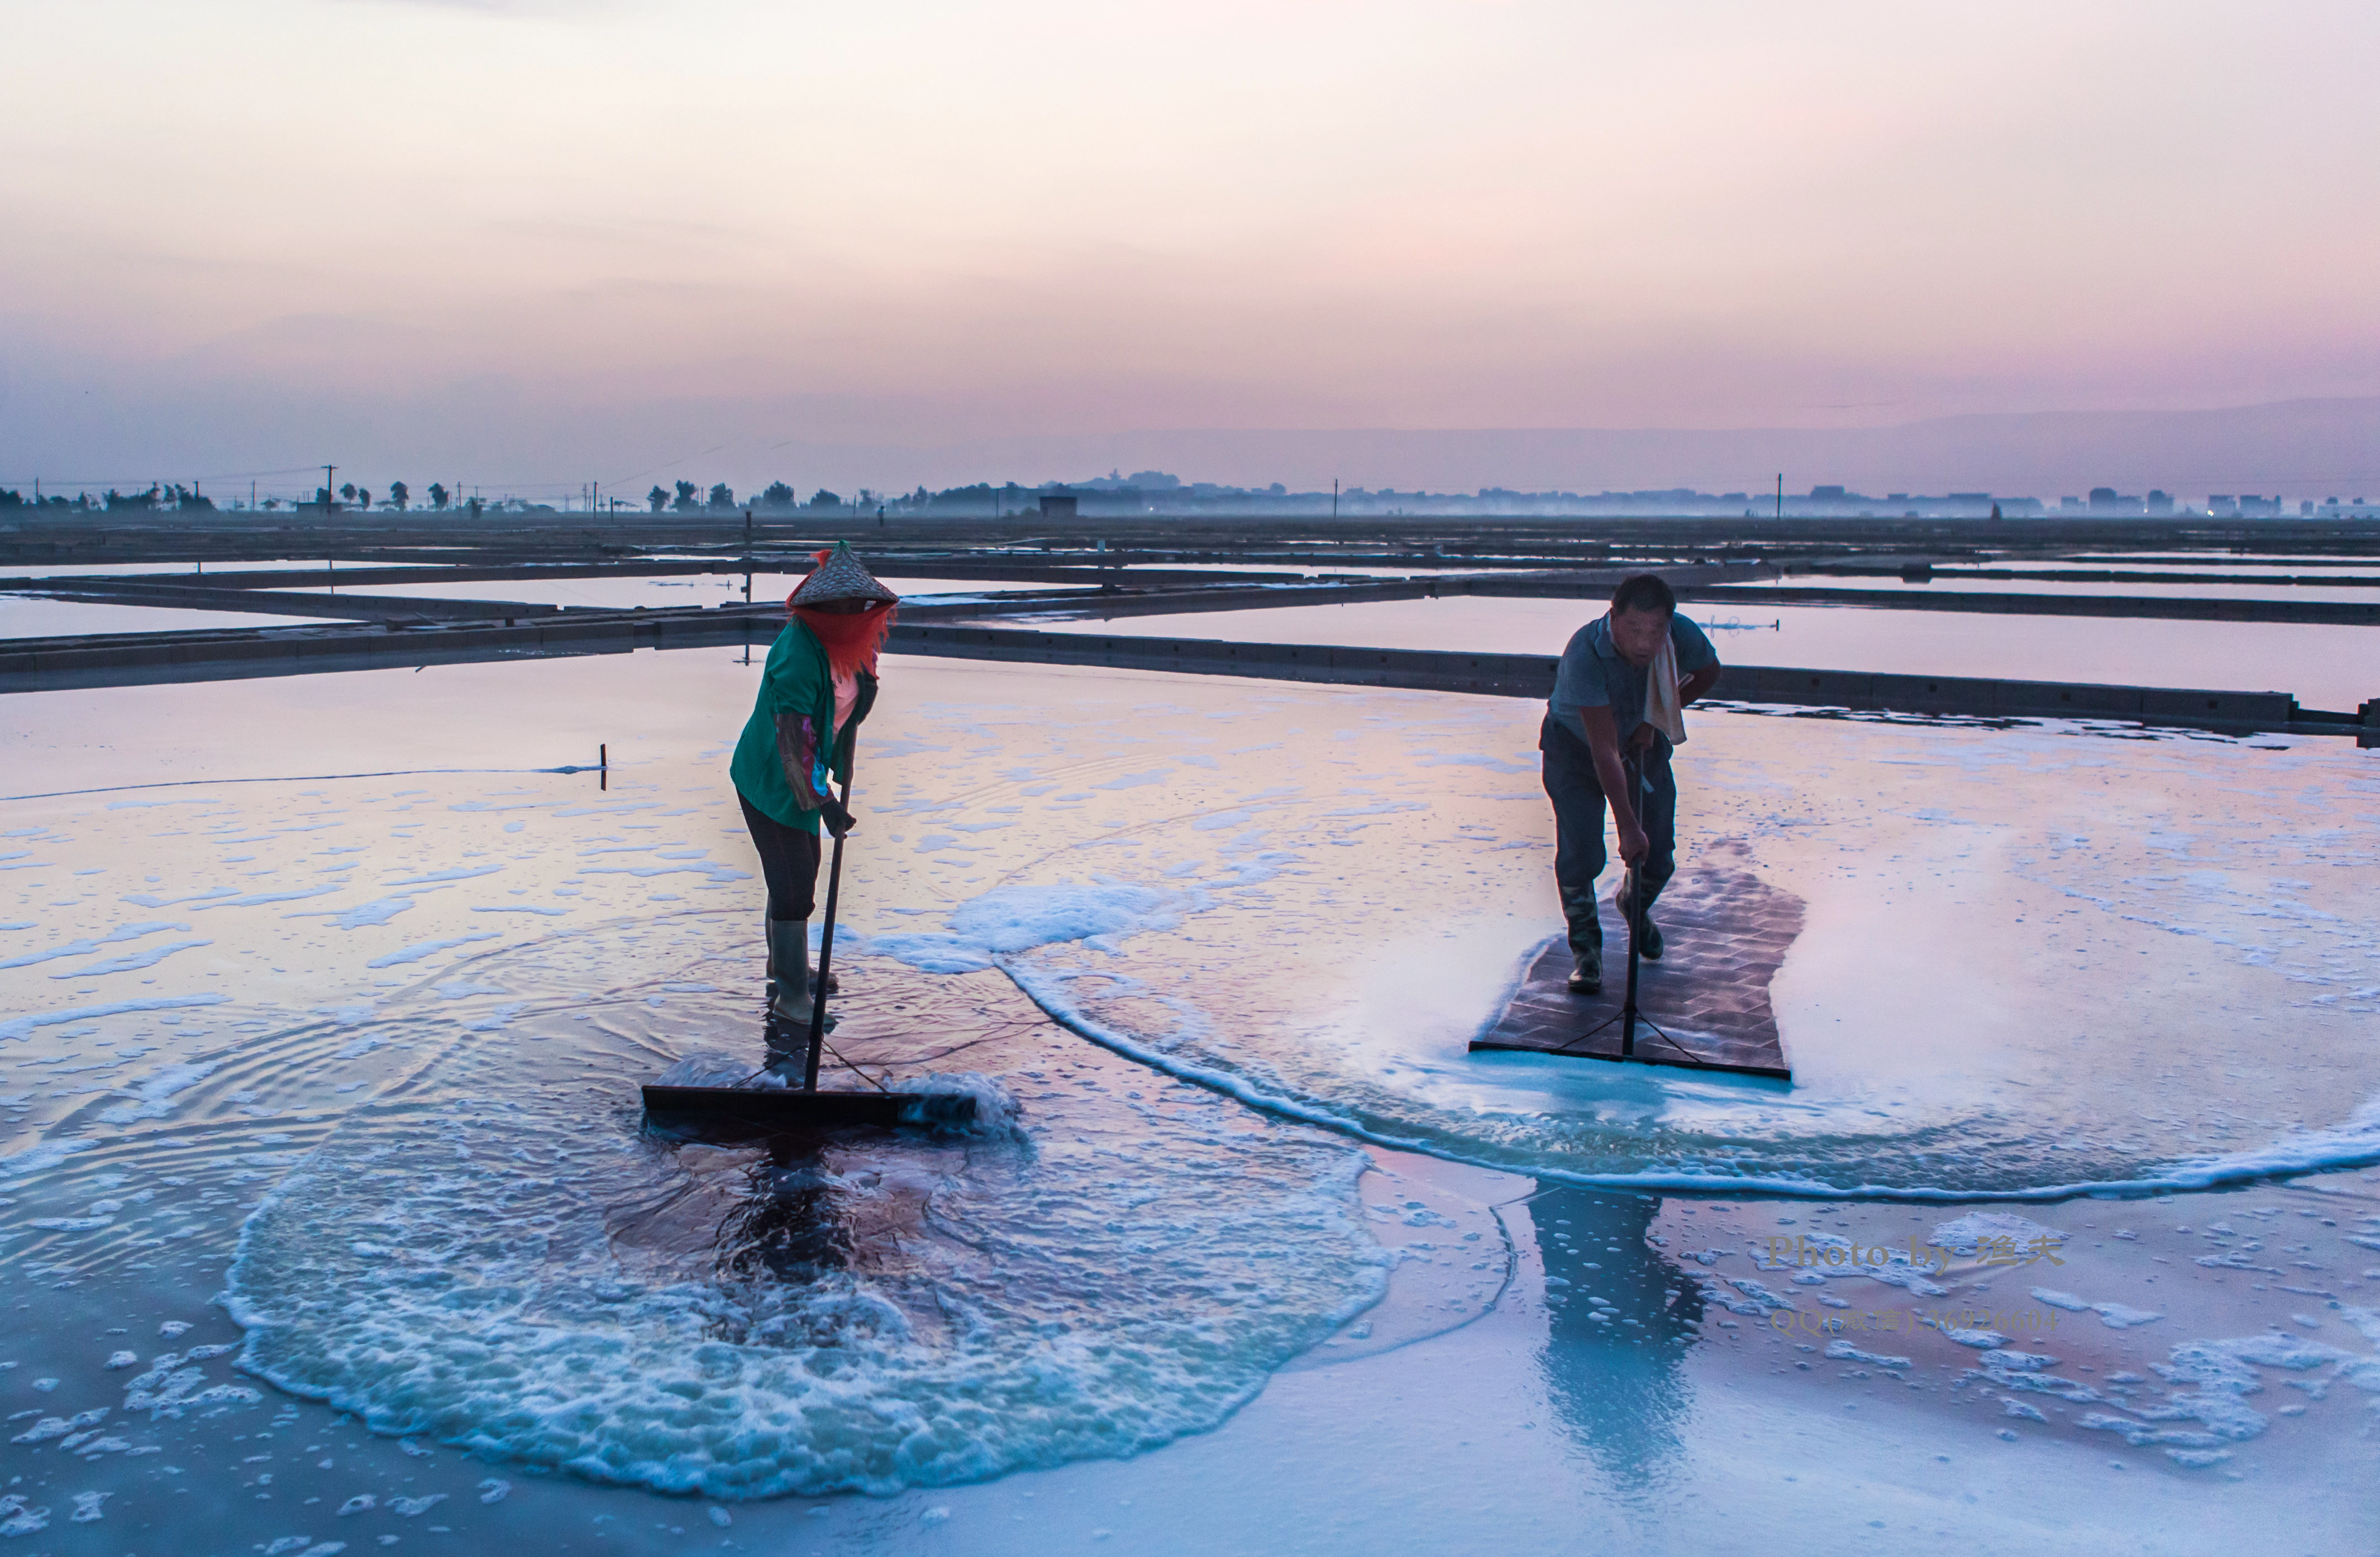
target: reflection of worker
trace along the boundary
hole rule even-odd
[[[1560,1186],[1530,1196],[1526,1208],[1546,1279],[1547,1339],[1540,1361],[1555,1417],[1608,1476],[1631,1490],[1652,1486],[1680,1463],[1695,1398],[1681,1377],[1704,1320],[1702,1284],[1647,1244],[1662,1203],[1654,1197]]]
[[[1634,868],[1646,909],[1674,872],[1676,789],[1670,759],[1674,745],[1685,739],[1681,709],[1710,689],[1721,669],[1715,650],[1699,627],[1676,614],[1674,594],[1659,577],[1632,576],[1618,587],[1608,614],[1574,633],[1562,656],[1540,738],[1544,786],[1553,804],[1557,825],[1556,874],[1575,965],[1568,985],[1574,993],[1600,992],[1603,937],[1594,883],[1605,865],[1604,807],[1609,800],[1622,861]],[[1647,918],[1641,951],[1649,959],[1662,955],[1661,935]],[[1643,793],[1632,793],[1623,766],[1623,747],[1642,770]]]
[[[843,542],[818,555],[819,566],[787,599],[792,617],[768,653],[753,712],[735,748],[729,770],[766,879],[769,971],[773,982],[767,1031],[771,1053],[793,1053],[806,1045],[813,1010],[808,933],[820,856],[820,821],[838,839],[850,830],[854,820],[832,792],[834,779],[848,785],[856,731],[875,701],[878,656],[897,600]]]

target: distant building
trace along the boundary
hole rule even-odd
[[[1822,485],[1812,488],[1809,496],[1812,501],[1843,501],[1847,494],[1847,487],[1840,485]]]
[[[2146,496],[2144,506],[2145,513],[2154,516],[2170,516],[2174,511],[2174,499],[2166,492],[2153,489]]]
[[[1074,519],[1078,516],[1078,497],[1073,494],[1043,494],[1038,497],[1038,511],[1044,518]]]

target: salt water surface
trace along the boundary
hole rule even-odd
[[[613,610],[643,606],[656,609],[742,602],[746,575],[733,574],[649,576],[622,575],[589,578],[441,579],[358,586],[354,592],[404,598],[436,598],[505,601]],[[882,582],[904,596],[973,595],[1024,589],[1062,589],[1065,586],[1013,579],[959,579],[887,576]],[[764,571],[752,574],[752,599],[756,602],[783,601],[808,575]],[[283,587],[314,593],[323,587],[319,584]]]
[[[2207,599],[2345,602],[2380,602],[2380,585],[2295,584],[2250,578],[2222,583],[2173,583],[2129,579],[2119,581],[1972,578],[1938,568],[1932,582],[1903,582],[1888,578],[1849,578],[1839,575],[1789,574],[1779,579],[1712,586],[1755,598],[1762,590],[1779,587],[1831,589],[1887,598],[1898,593],[1920,598],[1925,591],[2030,595],[2058,595],[2174,600]]]
[[[121,633],[125,634],[289,626],[321,626],[336,619],[243,612],[201,610],[57,600],[0,592],[0,639],[55,637]]]
[[[138,563],[86,563],[70,560],[41,564],[0,565],[0,578],[41,578],[55,577],[102,577],[174,575],[235,579],[241,573],[280,569],[321,567],[325,559],[318,558],[223,561],[215,562],[216,573],[207,575],[204,563],[186,558]],[[387,567],[432,567],[440,565],[430,563],[342,560],[351,566]]]
[[[722,1541],[838,1550],[1345,1550],[1366,1543],[1750,1551],[1813,1496],[1858,1514],[1798,1550],[1869,1550],[1878,1531],[2027,1551],[2052,1527],[2119,1550],[2219,1550],[2284,1519],[2319,1551],[2368,1521],[2376,1270],[2374,865],[2380,792],[2369,755],[2331,741],[2119,738],[2052,723],[1994,730],[1695,712],[1682,758],[1687,856],[1720,845],[1807,908],[1774,995],[1793,1086],[1464,1052],[1558,919],[1526,701],[896,658],[863,740],[844,889],[847,1052],[893,1085],[976,1087],[993,1103],[981,1128],[784,1155],[674,1143],[640,1129],[634,1088],[674,1064],[758,1063],[759,882],[722,772],[757,674],[723,650],[10,697],[0,707],[13,797],[0,798],[0,1183],[5,1294],[47,1317],[0,1357],[17,1508],[60,1541],[201,1518],[243,1549],[457,1538],[655,1551]],[[2056,1238],[2062,1263],[1996,1271],[1988,1245]],[[612,773],[559,772],[606,741]]]
[[[1851,671],[2289,692],[2309,707],[2352,710],[2380,690],[2380,639],[2367,626],[2118,619],[1894,610],[1859,606],[1775,606],[1747,601],[1743,605],[1692,603],[1683,612],[1708,631],[1724,662]],[[1560,655],[1572,634],[1604,610],[1599,602],[1571,600],[1459,596],[1446,598],[1218,612],[1035,620],[1028,625],[1062,632]]]

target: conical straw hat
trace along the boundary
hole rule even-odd
[[[845,542],[838,541],[831,551],[818,553],[819,566],[788,596],[788,606],[809,606],[832,602],[855,599],[896,602],[899,597],[877,579]]]

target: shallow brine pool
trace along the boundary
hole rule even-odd
[[[1724,662],[1874,673],[2289,692],[2308,707],[2351,711],[2380,693],[2374,629],[2367,626],[2037,616],[1842,606],[1780,606],[1694,602],[1682,609],[1709,634]],[[1007,622],[1062,632],[1560,655],[1572,634],[1605,609],[1597,601],[1463,597],[1234,611]]]
[[[744,602],[747,575],[740,573],[650,576],[619,575],[592,578],[426,579],[419,583],[386,583],[358,586],[354,593],[406,598],[505,601],[610,610],[645,608],[661,609]],[[888,576],[882,582],[903,596],[973,596],[1012,590],[1063,588],[1014,579],[963,579]],[[750,575],[752,602],[783,601],[807,575],[763,571]],[[286,587],[319,593],[322,584]]]
[[[1322,1446],[1356,1412],[1393,1464],[1532,1467],[1506,1528],[1597,1528],[1623,1547],[1667,1549],[1629,1510],[1681,1465],[1725,1462],[1742,1433],[1804,1439],[1710,1472],[1758,1511],[1844,1470],[1809,1456],[1875,1452],[1728,1356],[1818,1355],[1869,1381],[1909,1377],[1887,1436],[1967,1454],[1971,1440],[1925,1412],[1925,1369],[2027,1403],[2021,1356],[2070,1355],[2007,1329],[1987,1362],[1945,1317],[1991,1281],[1985,1238],[2083,1235],[2076,1193],[2235,1199],[2272,1174],[2348,1172],[2380,1159],[2373,870],[2380,775],[2350,747],[1704,714],[1681,757],[1686,863],[1720,849],[1807,906],[1773,993],[1793,1086],[1465,1052],[1556,921],[1532,710],[1521,701],[895,659],[862,745],[838,959],[848,991],[837,1047],[888,1085],[974,1088],[989,1103],[978,1129],[772,1152],[674,1142],[641,1129],[634,1088],[692,1055],[757,1064],[759,891],[722,768],[757,674],[722,651],[9,698],[0,708],[14,797],[0,802],[0,1090],[5,1293],[39,1317],[0,1382],[56,1533],[87,1490],[105,1521],[204,1519],[253,1543],[534,1532],[548,1519],[606,1549],[806,1534],[890,1551],[972,1522],[971,1550],[1048,1529],[1033,1492],[1107,1499],[1067,1542],[1130,1527],[1147,1549],[1196,1550],[1170,1488],[1254,1477],[1281,1503],[1390,1537],[1397,1496],[1329,1513],[1360,1466]],[[2343,1381],[2277,1457],[2333,1473],[2359,1441],[2358,1221],[2343,1203],[2300,1257],[2234,1212],[2203,1280],[2258,1282],[2284,1258],[2323,1266],[2299,1350],[2219,1365]],[[2079,1508],[2082,1454],[2171,1478],[2279,1440],[2174,1404],[2224,1388],[2188,1377],[2095,1399],[2149,1438],[2063,1422],[2023,1472]],[[2002,1278],[1998,1302],[2086,1325],[2169,1368],[2180,1344],[2232,1332],[2068,1248],[2078,1269]],[[1919,1254],[1856,1277],[1778,1259],[1773,1241],[1809,1235]],[[1915,1341],[1778,1329],[1899,1304]],[[1488,1531],[1446,1505],[1404,1519],[1453,1551]],[[2205,1527],[2262,1518],[2277,1467]],[[1680,1521],[1707,1546],[1729,1509]],[[612,773],[564,772],[603,741]],[[2140,1360],[2095,1350],[2094,1380]],[[2187,1482],[2119,1498],[2193,1500]]]

